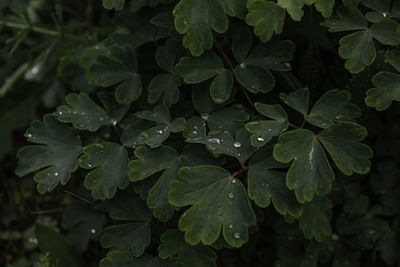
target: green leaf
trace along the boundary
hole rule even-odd
[[[224,69],[223,71],[219,72],[215,78],[212,82],[210,88],[210,95],[213,100],[218,104],[225,102],[230,98],[233,84],[233,78],[232,73],[230,70]]]
[[[246,7],[246,0],[217,0],[224,9],[226,14],[233,17],[244,18],[247,12]]]
[[[241,129],[237,131],[236,139],[233,138],[231,134],[227,131],[220,130],[210,131],[207,136],[201,136],[189,138],[184,141],[191,143],[198,143],[207,145],[207,148],[213,153],[220,153],[228,155],[234,157],[238,158],[242,162],[246,162],[256,150],[255,148],[250,145],[249,138],[249,134],[245,129]]]
[[[85,178],[84,184],[87,189],[92,191],[92,195],[95,199],[99,199],[103,200],[107,198],[111,198],[115,195],[117,188],[123,189],[127,187],[129,183],[128,179],[128,170],[127,165],[129,160],[126,149],[118,144],[109,142],[105,142],[101,144],[92,144],[83,148],[83,154],[79,159],[79,166],[85,169],[94,169],[87,174]]]
[[[399,25],[396,21],[392,20],[385,20],[378,23],[373,24],[369,29],[373,37],[381,43],[387,45],[392,45],[394,46],[400,44],[400,32],[398,32],[399,26]]]
[[[308,239],[314,238],[318,241],[322,241],[326,237],[331,235],[331,226],[330,222],[332,215],[332,205],[328,197],[316,197],[310,202],[306,202],[303,207],[303,212],[300,218],[299,222],[299,226],[303,231],[304,236]]]
[[[137,181],[145,179],[153,174],[168,168],[176,161],[179,155],[175,150],[167,146],[162,146],[154,149],[150,149],[144,146],[142,146],[135,149],[135,157],[137,158],[129,163],[129,170],[130,168],[129,177],[130,181]]]
[[[335,2],[335,0],[316,0],[314,4],[315,8],[323,15],[323,17],[327,18],[331,17],[333,9]]]
[[[386,59],[396,70],[400,72],[400,50],[396,49],[392,49],[392,50],[387,51],[385,55]]]
[[[339,49],[339,53],[342,58],[346,59],[345,67],[352,73],[358,73],[362,71],[365,67],[372,64],[375,59],[376,55],[375,46],[372,38],[371,31],[364,30],[353,33],[342,38],[339,42],[340,46]]]
[[[78,255],[73,249],[71,245],[65,237],[46,226],[39,224],[35,224],[35,235],[39,243],[40,250],[44,253],[50,253],[50,262],[51,266],[69,267],[70,266],[83,266]]]
[[[206,136],[206,124],[202,118],[198,116],[196,116],[190,118],[185,125],[185,129],[183,133],[183,137],[188,138],[193,138],[201,136]]]
[[[361,141],[367,136],[367,130],[363,127],[354,123],[339,123],[341,124],[336,124],[320,132],[318,138],[324,146],[332,158],[339,169],[346,175],[351,175],[355,172],[361,174],[365,174],[369,172],[371,164],[369,160],[373,155],[372,149],[367,145],[359,143]]]
[[[163,221],[167,221],[172,217],[174,209],[172,205],[168,201],[167,197],[169,182],[178,178],[177,172],[180,162],[179,154],[173,149],[167,146],[162,146],[154,149],[150,149],[144,146],[135,149],[135,157],[137,158],[129,163],[129,170],[130,168],[129,179],[132,181],[137,181],[145,179],[158,172],[165,170],[159,178],[154,186],[150,189],[148,199],[148,206],[154,210],[154,216]]]
[[[240,61],[237,59],[241,63],[236,66],[234,72],[235,76],[239,83],[252,93],[266,93],[272,90],[275,85],[275,80],[270,71],[268,70],[273,70],[286,71],[290,70],[290,63],[288,63],[293,57],[295,46],[293,42],[287,40],[281,41],[271,42],[264,46],[259,46],[252,50],[248,56]]]
[[[149,93],[148,96],[148,103],[156,103],[162,95],[162,102],[165,106],[169,107],[172,105],[177,103],[179,99],[179,88],[181,84],[180,80],[175,75],[162,73],[155,76],[151,81],[147,89]]]
[[[151,235],[150,226],[148,222],[133,222],[131,223],[122,224],[106,227],[104,230],[100,240],[102,247],[107,248],[111,248],[115,250],[131,250],[133,254],[137,257],[143,254],[146,247],[149,246],[150,242]]]
[[[221,70],[224,68],[223,62],[221,60],[214,52],[208,52],[203,55],[197,58],[193,57],[182,57],[176,65],[175,68],[176,73],[183,78],[186,83],[193,84],[199,83],[209,79],[217,74]]]
[[[240,28],[238,32],[233,35],[232,40],[232,53],[235,59],[239,62],[243,62],[247,57],[252,47],[253,43],[253,36],[251,32],[248,28],[244,27]]]
[[[245,109],[242,105],[238,104],[239,105],[235,105],[225,108],[221,108],[210,114],[202,114],[202,118],[206,121],[208,126],[210,130],[218,130],[218,131],[222,129],[228,131],[231,135],[235,135],[238,129],[242,128],[244,126],[244,122],[249,119],[249,115]]]
[[[141,144],[146,144],[153,148],[161,145],[169,136],[171,132],[174,133],[180,132],[184,130],[184,126],[186,122],[184,118],[176,118],[171,123],[171,117],[168,109],[164,106],[160,105],[155,107],[153,111],[142,111],[135,114],[140,118],[158,123],[159,124],[144,131],[138,136],[137,141]]]
[[[297,89],[297,90],[288,94],[282,93],[280,93],[280,97],[282,101],[290,107],[302,114],[305,115],[308,113],[309,99],[309,89],[307,88],[300,88],[302,89]]]
[[[90,77],[98,86],[107,87],[119,84],[116,89],[115,93],[115,97],[118,102],[122,104],[128,104],[138,99],[142,92],[142,87],[141,78],[137,71],[137,59],[136,54],[131,47],[120,47],[116,46],[111,49],[111,55],[108,57],[102,55],[97,57],[97,62],[90,67]]]
[[[349,103],[351,98],[351,94],[347,91],[334,89],[327,92],[315,103],[309,114],[304,116],[305,120],[310,123],[318,127],[326,128],[334,124],[334,122],[354,122],[353,118],[361,117],[361,112],[359,107],[354,104]]]
[[[82,93],[80,94],[73,93],[66,96],[65,100],[68,105],[62,105],[57,107],[57,111],[52,114],[57,117],[60,122],[68,123],[72,123],[75,128],[82,130],[88,130],[92,132],[97,131],[101,126],[105,126],[112,125],[117,122],[115,119],[109,117],[105,110],[99,106],[85,94]]]
[[[280,105],[271,105],[259,103],[255,103],[255,106],[258,111],[265,116],[273,120],[264,120],[248,122],[245,126],[247,131],[252,132],[251,138],[251,142],[252,146],[256,147],[260,147],[264,145],[270,141],[274,136],[278,136],[288,128],[288,120],[287,115]]]
[[[124,190],[118,192],[113,198],[105,201],[104,206],[109,213],[110,217],[115,220],[134,221],[145,222],[149,222],[152,216],[151,211],[147,207],[145,202],[136,194],[131,190]]]
[[[68,205],[65,211],[63,212],[62,225],[63,228],[68,230],[68,239],[73,242],[74,246],[78,248],[80,252],[85,251],[90,240],[97,240],[101,233],[106,222],[106,217],[103,213],[98,211],[91,205],[85,204],[78,202],[73,202],[72,204]]]
[[[149,121],[142,119],[138,118],[135,114],[130,114],[130,116],[128,116],[119,124],[123,129],[123,131],[121,135],[121,143],[126,147],[136,148],[139,144],[138,138],[142,132],[151,127],[152,127],[153,123]]]
[[[196,167],[182,167],[179,171],[180,180],[171,182],[168,197],[169,201],[174,205],[180,207],[192,205],[180,218],[178,224],[180,229],[185,232],[185,239],[189,244],[194,245],[200,242],[207,245],[214,243],[218,239],[222,226],[222,232],[224,237],[228,244],[234,247],[239,247],[248,241],[248,227],[256,224],[256,217],[252,209],[244,187],[238,179],[232,178],[226,170],[215,166],[198,166]]]
[[[175,18],[175,28],[178,33],[184,34],[183,41],[183,46],[189,50],[193,56],[199,56],[203,53],[205,49],[207,50],[211,49],[213,42],[213,38],[211,29],[219,33],[224,33],[228,28],[228,20],[224,10],[220,3],[224,3],[225,7],[227,6],[225,3],[230,3],[225,0],[223,1],[207,0],[202,1],[192,0],[182,0],[174,7],[173,14]]]
[[[272,154],[272,147],[265,147],[265,148],[256,153],[250,160],[248,174],[248,192],[250,199],[254,200],[257,205],[263,208],[268,207],[270,204],[271,200],[277,212],[283,215],[289,214],[295,217],[299,217],[302,212],[302,206],[298,203],[294,194],[286,186],[286,174],[278,170],[287,166],[274,160]]]
[[[337,9],[336,13],[337,15],[326,19],[325,22],[322,22],[321,25],[322,26],[328,27],[330,32],[336,32],[354,30],[360,30],[368,28],[368,24],[360,10],[356,7],[351,5],[346,6],[342,6]]]
[[[174,73],[174,67],[180,46],[179,45],[174,39],[169,39],[165,42],[164,46],[159,46],[154,57],[159,67],[163,70],[169,73]]]
[[[392,101],[400,101],[400,75],[388,72],[380,72],[372,78],[372,82],[375,87],[368,90],[366,94],[367,94],[365,101],[368,106],[373,107],[380,111],[387,109],[391,105]]]
[[[246,23],[252,26],[255,26],[254,31],[255,35],[259,36],[261,41],[265,42],[269,41],[272,37],[273,33],[278,34],[282,32],[285,16],[285,10],[275,3],[271,1],[260,0],[256,0],[251,3],[248,7],[249,12],[246,17]]]
[[[217,257],[213,250],[201,244],[194,246],[189,245],[185,241],[183,233],[176,229],[172,229],[174,230],[169,230],[163,233],[160,238],[161,243],[158,248],[159,252],[159,256],[164,259],[172,257],[176,257],[178,261],[184,266],[205,267],[216,267],[216,261]]]
[[[118,10],[122,10],[125,2],[125,0],[103,0],[103,7],[106,9],[114,9],[118,11]]]
[[[303,10],[302,9],[304,5],[304,0],[278,0],[277,4],[281,7],[285,9],[290,14],[291,18],[295,21],[300,21],[304,14]]]
[[[48,167],[34,175],[34,180],[38,182],[37,189],[39,193],[43,194],[52,191],[60,181],[63,186],[67,183],[71,175],[78,167],[77,160],[82,151],[80,136],[71,128],[58,122],[50,115],[45,115],[43,119],[43,123],[39,121],[33,121],[31,125],[27,130],[25,134],[29,141],[40,145],[25,146],[18,151],[17,156],[19,160],[16,172],[17,176],[23,176],[40,169]]]
[[[129,266],[160,267],[178,267],[179,265],[175,263],[168,260],[163,260],[157,257],[155,257],[149,254],[145,254],[139,258],[135,258],[131,252],[116,251],[112,251],[107,254],[107,256],[101,260],[99,266],[102,267],[114,267]]]
[[[151,212],[147,207],[145,203],[141,200],[139,196],[135,194],[130,190],[119,192],[115,197],[105,202],[105,207],[110,214],[110,217],[115,220],[126,220],[132,222],[110,226],[105,228],[101,237],[100,240],[102,247],[107,248],[111,248],[115,250],[131,250],[133,254],[137,257],[143,254],[144,250],[150,243],[151,234],[150,227]]]
[[[287,173],[287,180],[286,182],[289,189],[294,190],[298,201],[302,203],[306,201],[311,201],[314,197],[314,192],[318,195],[325,195],[330,191],[332,183],[334,179],[334,174],[331,168],[324,152],[314,133],[309,130],[301,129],[298,129],[286,132],[279,136],[278,142],[275,146],[273,152],[274,158],[280,162],[287,163],[293,161]]]

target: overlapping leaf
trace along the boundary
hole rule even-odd
[[[82,147],[80,136],[71,128],[58,122],[50,115],[44,115],[43,122],[37,121],[33,121],[30,127],[25,134],[29,141],[39,145],[25,146],[18,151],[17,156],[19,160],[16,175],[23,176],[35,171],[46,168],[34,175],[34,180],[38,182],[37,189],[41,194],[52,191],[56,187],[58,183],[65,185],[68,181],[71,175],[78,167],[77,160],[78,156],[82,153]]]
[[[316,197],[310,202],[306,202],[303,207],[303,212],[300,218],[299,223],[299,227],[303,230],[304,236],[308,239],[314,238],[318,241],[322,240],[326,237],[331,235],[331,226],[330,222],[332,215],[332,205],[328,197]]]
[[[290,63],[287,63],[292,59],[295,48],[295,46],[293,42],[287,40],[268,43],[266,46],[259,46],[250,51],[252,44],[252,36],[250,32],[247,28],[242,28],[233,38],[232,49],[235,59],[240,63],[235,67],[234,72],[235,76],[239,83],[248,90],[253,93],[266,93],[272,90],[275,85],[275,80],[270,71],[271,70],[286,71],[290,70]]]
[[[334,179],[334,174],[323,149],[320,143],[321,142],[330,155],[339,169],[346,175],[350,175],[354,172],[363,174],[369,171],[370,167],[370,162],[369,160],[372,156],[372,150],[366,145],[360,143],[366,136],[366,129],[358,124],[352,123],[335,124],[323,130],[317,135],[310,130],[300,129],[286,132],[279,137],[279,143],[274,146],[274,158],[281,162],[286,163],[293,161],[287,173],[287,186],[294,191],[299,202],[311,201],[314,196],[314,192],[318,195],[325,195],[330,191],[331,185]]]
[[[210,86],[210,95],[216,103],[222,103],[228,100],[231,94],[233,83],[232,71],[224,68],[223,62],[221,60],[214,52],[208,52],[197,58],[193,57],[184,57],[180,59],[178,63],[175,67],[177,74],[184,78],[184,82],[191,84],[197,84],[212,78],[215,76]]]
[[[131,250],[133,255],[137,257],[143,254],[146,247],[150,244],[151,234],[150,226],[151,212],[146,206],[144,202],[135,194],[131,191],[122,191],[113,198],[105,203],[105,207],[109,211],[111,219],[131,221],[127,223],[110,226],[105,228],[100,240],[103,247],[122,251],[127,250]]]
[[[68,105],[62,105],[57,108],[57,112],[54,112],[54,114],[60,122],[68,123],[72,123],[75,128],[82,130],[88,130],[93,132],[98,130],[102,126],[112,125],[117,123],[116,119],[110,117],[105,110],[94,102],[90,97],[83,93],[79,94],[72,93],[66,96],[65,100]]]
[[[374,39],[385,45],[396,45],[400,44],[400,32],[397,31],[399,25],[396,21],[382,15],[383,19],[369,26],[367,21],[364,16],[358,8],[351,5],[338,7],[337,15],[327,19],[320,25],[328,27],[330,32],[352,31],[359,30],[343,37],[339,42],[340,44],[339,53],[342,58],[346,59],[345,67],[352,73],[359,73],[367,66],[371,65],[375,61],[376,53]]]
[[[365,101],[368,106],[376,108],[379,111],[387,109],[391,105],[392,101],[400,101],[400,74],[383,71],[378,73],[373,77],[371,82],[375,87],[368,90],[366,94],[367,94]],[[391,50],[386,53],[386,60],[398,71],[400,71],[400,52],[397,50]]]
[[[265,147],[265,148],[256,153],[250,160],[248,174],[248,192],[250,199],[253,199],[257,205],[264,208],[269,206],[272,200],[275,210],[279,213],[283,215],[289,214],[295,217],[299,217],[302,211],[302,206],[297,201],[295,196],[292,191],[289,190],[286,185],[286,175],[284,172],[277,170],[287,166],[274,160],[272,154],[272,147]]]
[[[174,104],[178,102],[179,98],[179,89],[181,82],[179,78],[175,75],[174,70],[174,66],[178,51],[179,47],[176,41],[168,39],[164,46],[160,46],[157,50],[155,57],[157,63],[161,69],[167,72],[159,74],[152,79],[147,89],[149,93],[148,96],[148,103],[154,103],[159,100],[162,95],[162,102],[165,106],[169,107]]]
[[[172,229],[174,230],[169,230],[163,233],[160,238],[161,243],[158,248],[159,252],[159,256],[164,259],[172,257],[173,258],[177,258],[178,262],[179,262],[185,266],[191,265],[197,267],[211,267],[216,266],[216,255],[213,250],[201,244],[194,246],[190,245],[185,242],[183,233],[176,229]]]
[[[160,257],[155,257],[149,254],[145,254],[137,259],[131,252],[117,251],[110,251],[106,256],[106,257],[101,260],[99,266],[102,267],[110,267],[133,266],[146,266],[172,267],[176,267],[181,266],[177,263],[173,262],[169,260],[165,260],[158,258]]]
[[[109,142],[105,142],[100,144],[98,143],[89,145],[83,148],[83,154],[79,159],[79,166],[85,169],[94,169],[88,173],[85,178],[84,184],[87,189],[92,191],[92,196],[96,199],[102,199],[111,198],[115,195],[117,188],[122,189],[126,188],[129,184],[128,175],[128,156],[126,148],[116,143]]]
[[[209,50],[213,44],[213,39],[212,30],[218,33],[224,33],[228,28],[228,19],[226,15],[227,14],[231,16],[243,17],[245,12],[245,1],[241,0],[206,0],[202,1],[190,0],[181,0],[172,11],[175,18],[175,28],[178,33],[184,34],[183,41],[183,46],[189,50],[193,56],[200,56],[205,50]]]
[[[101,55],[97,57],[97,63],[91,66],[90,71],[90,77],[98,86],[107,87],[114,85],[118,85],[115,91],[115,97],[118,102],[124,104],[128,104],[138,99],[142,92],[141,76],[137,72],[137,62],[136,55],[132,48],[128,47],[111,47],[111,56],[107,57]]]
[[[210,157],[198,147],[189,146],[192,148],[191,149],[185,150],[181,156],[179,155],[177,151],[167,146],[162,146],[152,149],[143,146],[137,148],[135,151],[135,156],[137,159],[132,160],[129,164],[130,171],[129,178],[132,181],[140,181],[148,178],[154,174],[163,171],[155,184],[150,186],[147,199],[147,204],[153,211],[155,217],[162,221],[167,221],[173,216],[174,208],[168,201],[167,196],[169,189],[169,185],[171,181],[178,179],[178,168],[182,165],[190,166],[198,164],[205,164],[211,162]]]
[[[280,105],[271,105],[259,103],[255,103],[256,109],[263,115],[273,120],[262,120],[249,122],[245,126],[248,131],[252,133],[251,138],[251,142],[252,146],[256,147],[260,147],[264,145],[270,141],[274,136],[278,136],[288,128],[288,120],[287,115]]]
[[[256,224],[256,217],[252,209],[244,187],[239,179],[234,178],[224,169],[214,166],[198,166],[194,167],[182,167],[179,171],[179,175],[180,179],[171,182],[168,197],[169,201],[174,205],[180,207],[191,205],[189,209],[183,213],[179,220],[179,229],[185,232],[185,239],[189,244],[194,245],[200,242],[207,245],[215,242],[218,238],[222,229],[222,233],[224,238],[229,245],[235,247],[241,247],[248,239],[248,227]]]
[[[152,147],[157,147],[161,145],[169,136],[171,132],[174,133],[180,132],[184,130],[185,119],[181,117],[177,118],[172,121],[169,110],[165,106],[162,105],[155,107],[153,111],[143,111],[136,113],[136,116],[142,119],[154,122],[156,123],[156,125],[140,133],[136,141],[140,144],[146,144]]]

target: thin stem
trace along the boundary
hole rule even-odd
[[[224,58],[230,69],[231,69],[232,73],[234,73],[234,69],[232,64],[231,62],[221,47],[217,44],[216,46]],[[249,102],[252,107],[256,107],[255,106],[249,95],[247,93],[245,89],[241,86],[239,86],[239,87],[246,98],[248,102]]]
[[[20,66],[3,85],[0,89],[0,97],[2,97],[6,95],[7,93],[11,88],[18,80],[28,69],[30,66],[31,65],[26,62]]]
[[[36,26],[32,26],[25,24],[12,22],[0,21],[0,26],[4,26],[15,29],[22,29],[20,30],[28,29],[38,33],[50,36],[59,37],[64,37],[64,38],[73,40],[82,41],[86,39],[72,34],[70,34],[61,32],[48,29],[41,27]]]
[[[235,172],[231,175],[231,178],[234,178],[241,173],[247,170],[249,168],[246,167],[244,168],[242,168]]]
[[[66,209],[64,208],[55,208],[57,209],[41,210],[35,211],[31,211],[31,214],[39,215],[42,214],[46,214],[53,213],[62,212]]]
[[[64,192],[81,200],[84,202],[88,203],[89,204],[93,205],[94,203],[87,199],[78,195],[77,194],[67,190],[64,190]]]
[[[289,126],[293,127],[294,128],[298,129],[299,127],[290,122],[288,122]],[[301,127],[300,126],[300,128],[301,128]]]
[[[303,128],[305,124],[306,120],[304,119],[300,126],[300,128]]]

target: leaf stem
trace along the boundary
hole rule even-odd
[[[65,37],[63,38],[79,41],[83,41],[87,38],[85,38],[71,34],[53,30],[48,29],[41,27],[36,26],[32,26],[25,24],[12,22],[0,21],[0,26],[4,26],[15,29],[19,29],[23,30],[27,29],[32,31],[38,33],[45,35],[57,37]]]
[[[234,178],[241,173],[247,170],[249,168],[246,166],[242,165],[243,167],[237,171],[232,174],[231,177],[232,178]]]
[[[301,127],[299,127],[290,122],[288,122],[289,126],[290,126],[297,129],[299,128],[303,128]]]
[[[0,89],[0,97],[1,97],[5,96],[10,89],[27,70],[30,66],[31,65],[27,62],[26,62],[20,66],[11,76],[10,78],[6,80],[6,81]]]
[[[234,70],[233,66],[231,62],[227,56],[222,48],[222,47],[217,44],[216,45],[216,46],[222,55],[232,72],[234,75]],[[247,93],[245,89],[241,86],[239,86],[239,87],[241,91],[244,95],[247,100],[253,108],[255,107],[254,103],[251,99],[249,95]]]

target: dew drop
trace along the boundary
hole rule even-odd
[[[237,239],[241,238],[240,237],[240,235],[237,231],[235,234],[234,232],[234,237]]]
[[[95,235],[96,231],[95,229],[91,229],[90,231],[93,235],[94,233]]]
[[[99,118],[100,121],[104,121],[104,118],[102,117]]]
[[[112,125],[115,126],[116,126],[117,122],[117,120],[113,120]]]
[[[36,238],[32,237],[31,236],[28,240],[29,243],[36,244],[38,243],[38,240]]]
[[[85,112],[81,112],[81,115],[85,115]]]
[[[241,63],[240,66],[240,68],[245,69],[246,68],[246,64],[245,63]]]
[[[382,16],[386,18],[391,17],[391,14],[388,12],[386,11],[382,13]]]
[[[258,136],[257,141],[262,142],[264,141],[264,138],[260,137],[259,138]]]
[[[233,195],[233,194],[234,193],[229,193],[228,195],[231,200],[234,196]]]
[[[336,234],[332,234],[331,237],[331,239],[336,241],[339,240],[339,236]]]
[[[269,132],[273,131],[271,130],[273,129],[268,129]]]
[[[251,85],[251,89],[252,87],[254,90],[255,86],[256,85]]]
[[[59,174],[60,173],[56,172],[55,171],[54,176],[58,176]]]
[[[75,111],[73,111],[73,114],[77,114],[77,112]]]
[[[39,72],[39,68],[37,65],[35,66],[31,69],[31,73],[33,74],[37,74]]]
[[[286,63],[283,64],[287,67],[291,67],[291,64],[286,62]]]
[[[232,179],[232,183],[235,184],[236,184],[237,180],[236,182],[236,179]]]
[[[90,168],[93,166],[89,163],[87,166]]]
[[[241,143],[239,142],[235,142],[234,145],[234,147],[238,148],[241,147]]]
[[[232,230],[233,226],[231,223],[228,227],[229,227],[230,230],[231,228]]]
[[[162,130],[157,130],[157,133],[161,135],[163,132]]]
[[[197,131],[195,130],[191,132],[193,133],[191,134],[197,135]]]
[[[201,118],[204,120],[208,120],[209,116],[209,114],[205,113],[201,115]]]
[[[220,140],[217,138],[211,138],[207,140],[211,143],[213,143],[220,144]]]
[[[61,115],[64,113],[60,111],[59,110],[58,114]]]
[[[30,134],[26,134],[27,139],[28,138],[31,138],[32,136],[32,134],[28,133]]]
[[[340,115],[336,115],[335,117],[336,119],[340,119],[344,116],[342,115],[338,114]]]

